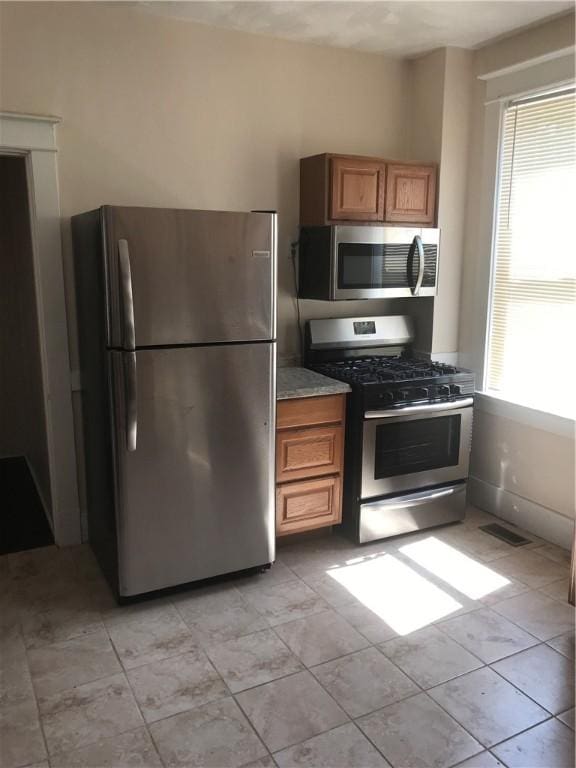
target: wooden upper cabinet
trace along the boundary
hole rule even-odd
[[[386,200],[385,221],[396,222],[434,225],[435,219],[436,179],[436,165],[389,164],[387,168]]]
[[[383,222],[434,225],[437,167],[433,164],[400,164],[377,158],[324,154],[305,158],[300,161],[300,225],[311,226],[345,222],[357,222],[374,223]]]
[[[346,157],[333,157],[331,161],[330,174],[330,219],[337,220],[383,221],[384,215],[385,181],[386,168],[385,164],[375,160]]]

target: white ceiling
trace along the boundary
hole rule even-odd
[[[200,2],[143,2],[140,6],[153,13],[215,26],[303,42],[399,56],[414,56],[439,47],[450,46],[470,48],[477,47],[490,40],[573,8],[573,3],[554,0],[429,0],[425,2],[420,0],[355,0],[339,1],[279,0],[234,2],[215,0]]]

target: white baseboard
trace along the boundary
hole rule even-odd
[[[569,550],[572,545],[575,521],[541,505],[479,479],[471,476],[468,481],[468,499],[470,503],[482,509],[522,528],[547,541]]]

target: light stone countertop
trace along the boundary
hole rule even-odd
[[[277,372],[277,400],[300,398],[346,393],[351,391],[349,385],[301,367],[278,367]]]

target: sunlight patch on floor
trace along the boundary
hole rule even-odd
[[[400,635],[404,635],[426,626],[433,622],[450,615],[462,607],[456,600],[392,555],[388,554],[375,559],[326,571],[329,575],[346,588],[349,592]]]
[[[478,599],[503,588],[511,582],[507,579],[492,569],[480,563],[451,546],[432,536],[423,540],[400,547],[400,552],[471,599]]]

